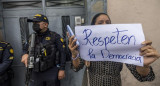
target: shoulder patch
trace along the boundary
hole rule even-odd
[[[11,49],[9,50],[12,55],[14,53],[13,49]]]
[[[46,37],[45,40],[51,40],[51,37]]]

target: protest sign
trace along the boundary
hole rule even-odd
[[[80,54],[81,58],[88,61],[112,61],[125,63],[132,64],[136,65],[143,66],[143,57],[139,55],[139,50],[142,46],[141,43],[145,40],[141,24],[109,24],[107,25],[100,25],[82,26],[76,26],[75,28],[75,32],[78,42],[79,40],[80,46],[79,44]]]

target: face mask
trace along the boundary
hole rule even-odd
[[[43,29],[40,29],[40,25],[38,24],[33,24],[33,26],[32,27],[35,32],[40,33],[40,31]]]

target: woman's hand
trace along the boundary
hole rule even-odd
[[[141,44],[146,46],[143,46],[140,50],[140,55],[144,57],[144,66],[148,67],[150,64],[157,60],[160,56],[160,54],[155,50],[157,49],[155,49],[151,46],[152,42],[150,41],[145,41]]]
[[[76,46],[76,42],[78,40],[73,38],[76,36],[71,36],[70,38],[68,31],[67,34],[69,41],[69,45],[68,46],[72,54],[72,58],[76,58],[78,53],[79,53],[78,48],[77,50],[78,46],[77,44]]]

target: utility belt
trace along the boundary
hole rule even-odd
[[[9,69],[8,71],[1,75],[0,76],[0,83],[2,83],[6,81],[7,80],[9,80],[13,78],[14,77],[14,73],[12,69]]]

